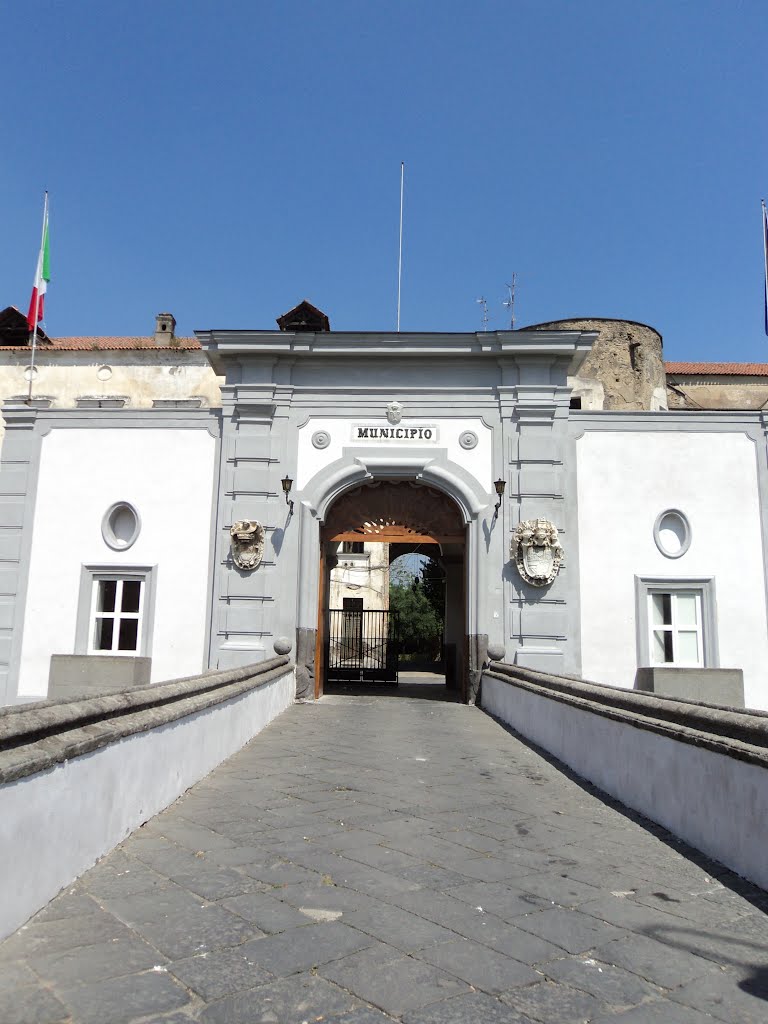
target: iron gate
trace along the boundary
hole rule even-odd
[[[328,614],[328,627],[325,648],[326,680],[331,683],[353,681],[396,684],[398,680],[398,625],[397,614],[393,612],[353,609],[329,609]]]

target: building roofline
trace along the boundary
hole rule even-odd
[[[666,361],[665,366],[666,374],[673,376],[700,376],[704,375],[717,376],[768,376],[768,363],[740,363],[730,362],[716,363],[685,361]]]

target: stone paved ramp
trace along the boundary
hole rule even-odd
[[[0,948],[0,1023],[73,1021],[82,1024],[148,1022],[381,1024],[394,1019],[408,1024],[621,1022],[627,1024],[702,1024],[706,1021],[761,1022],[768,1020],[768,922],[763,895],[714,866],[698,862],[666,835],[633,820],[532,751],[479,710],[459,705],[381,697],[329,697],[318,704],[292,707],[252,743],[101,862]]]

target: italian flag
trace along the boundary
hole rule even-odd
[[[30,332],[34,332],[38,323],[44,319],[44,300],[50,278],[50,262],[48,216],[48,195],[46,191],[45,198],[42,239],[37,264],[31,300],[27,319]]]

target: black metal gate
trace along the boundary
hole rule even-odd
[[[327,637],[325,647],[326,679],[329,683],[357,681],[361,682],[397,684],[398,679],[398,625],[396,612],[378,611],[346,608],[328,610]]]

